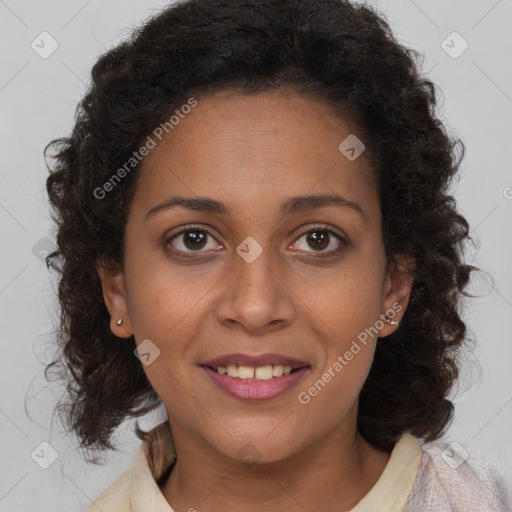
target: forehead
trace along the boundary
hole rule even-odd
[[[180,120],[156,145],[145,158],[141,167],[135,199],[149,209],[170,194],[217,197],[237,211],[258,205],[260,210],[267,208],[276,209],[288,197],[315,194],[339,193],[350,200],[366,203],[368,208],[378,208],[378,199],[373,174],[363,154],[352,161],[339,148],[340,144],[356,136],[357,129],[333,113],[329,105],[293,92],[280,90],[255,94],[243,94],[225,91],[197,98],[197,104],[188,114],[180,116]]]

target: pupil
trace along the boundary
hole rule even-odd
[[[190,249],[198,249],[202,248],[202,242],[204,246],[204,242],[206,238],[206,233],[202,231],[192,231],[185,233],[184,240],[185,245]]]
[[[328,236],[326,232],[324,231],[313,231],[315,232],[311,232],[308,236],[308,243],[311,242],[314,244],[321,244],[321,247],[315,247],[318,249],[322,249],[326,247],[327,245],[328,240]]]

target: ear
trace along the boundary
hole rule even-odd
[[[391,320],[399,323],[403,317],[409,301],[413,280],[411,274],[415,264],[414,259],[400,255],[396,255],[393,261],[389,262],[388,269],[385,278],[383,290],[382,309],[381,318],[384,324],[383,328],[379,330],[379,337],[385,337],[393,333],[399,327],[384,321],[385,317]]]
[[[117,336],[123,338],[128,338],[132,336],[133,332],[128,312],[124,279],[122,269],[105,264],[101,264],[97,266],[97,271],[101,281],[103,296],[105,304],[110,314],[110,330]],[[123,320],[119,326],[118,320]]]

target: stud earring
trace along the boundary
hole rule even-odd
[[[119,327],[122,323],[124,321],[121,319],[120,319],[116,322]]]
[[[387,316],[384,316],[384,321],[388,323],[390,325],[399,326],[399,322],[396,321],[388,318]]]

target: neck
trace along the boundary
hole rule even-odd
[[[339,511],[352,509],[373,487],[382,473],[389,459],[390,454],[377,450],[364,440],[356,431],[349,436],[333,432],[316,443],[286,459],[274,462],[249,464],[224,456],[203,441],[190,439],[187,433],[173,427],[173,434],[178,458],[169,477],[162,487],[162,493],[175,511],[227,512],[243,510],[249,512],[259,512],[263,502],[266,508],[277,507],[282,512],[305,510]]]

